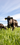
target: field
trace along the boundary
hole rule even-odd
[[[20,45],[20,27],[17,28],[17,27],[12,31],[9,27],[9,30],[7,27],[7,30],[3,29],[1,30],[0,28],[0,45]]]

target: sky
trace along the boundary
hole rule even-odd
[[[2,23],[5,27],[7,24],[7,20],[5,20],[5,17],[9,16],[14,18],[12,19],[16,19],[18,23],[19,27],[20,25],[20,0],[0,0],[0,23]]]

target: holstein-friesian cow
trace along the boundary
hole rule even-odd
[[[8,23],[8,27],[9,29],[11,25],[12,29],[13,27],[12,31],[16,26],[17,28],[18,24],[17,20],[13,19],[13,18],[9,16],[6,18],[4,19],[7,19]]]

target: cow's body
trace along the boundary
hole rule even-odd
[[[9,20],[9,24],[12,28],[13,26],[13,29],[18,26],[18,24],[17,20],[11,19]]]
[[[12,19],[14,20],[12,21],[11,22],[12,18],[9,22],[9,24],[13,25],[14,27],[14,24],[16,28],[18,25],[18,24],[17,20]]]

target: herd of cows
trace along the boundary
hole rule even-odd
[[[18,24],[17,20],[13,19],[14,18],[9,16],[6,18],[4,19],[7,19],[8,24],[7,27],[10,28],[10,26],[14,28],[12,30],[16,27],[18,27]],[[6,27],[2,24],[0,22],[0,26],[1,30],[2,28],[6,29]]]

